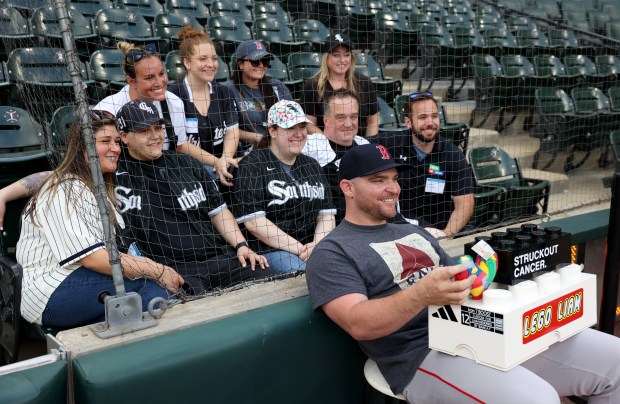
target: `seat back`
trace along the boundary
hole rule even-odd
[[[248,26],[251,25],[254,18],[253,15],[252,10],[246,7],[242,2],[238,1],[215,1],[210,5],[211,15],[214,16],[229,16],[233,17],[236,21],[241,22]]]
[[[318,52],[322,52],[325,41],[329,34],[329,30],[323,23],[318,20],[310,19],[297,19],[293,24],[293,30],[296,40],[300,41],[304,41],[308,43],[311,51]]]
[[[60,157],[64,153],[70,131],[70,127],[77,117],[77,105],[67,105],[55,110],[49,124],[49,133],[51,137],[51,142],[55,152],[57,152],[57,157]]]
[[[572,100],[568,94],[563,89],[557,88],[540,88],[535,91],[535,101],[538,112],[542,115],[558,115],[571,114],[575,112],[575,108]]]
[[[287,67],[285,63],[281,59],[274,55],[270,63],[270,66],[267,70],[266,76],[267,75],[277,80],[284,82],[289,80],[289,76]]]
[[[291,20],[287,12],[283,9],[281,5],[277,3],[265,2],[258,2],[253,5],[253,18],[262,18],[269,17],[277,19],[284,22],[288,24]]]
[[[610,104],[610,108],[614,111],[620,111],[620,87],[616,86],[608,88],[608,97]]]
[[[518,185],[518,181],[521,176],[515,161],[506,151],[496,144],[495,146],[474,148],[470,150],[468,157],[477,183],[482,184],[496,184],[506,186]]]
[[[377,100],[379,108],[379,126],[380,130],[387,127],[398,127],[398,119],[395,112],[383,98],[377,96]]]
[[[97,13],[101,10],[113,9],[115,6],[114,1],[110,0],[71,0],[66,3],[71,9],[76,10],[83,14],[86,18],[93,19],[96,17]]]
[[[244,41],[253,39],[252,33],[249,27],[237,20],[234,16],[226,15],[219,15],[209,17],[206,28],[208,29],[210,38],[216,43],[216,51],[218,55],[229,61],[232,56],[235,52],[238,45]]]
[[[211,14],[208,5],[211,1],[199,0],[166,0],[165,4],[167,12],[184,15],[195,19],[199,21],[201,25],[205,25]]]
[[[178,45],[180,41],[177,35],[182,28],[188,25],[197,28],[202,28],[201,24],[199,23],[197,19],[191,16],[174,12],[172,13],[161,13],[156,16],[154,22],[156,35],[163,39],[166,43],[166,49],[161,49],[160,53],[167,53],[168,51],[178,49]]]
[[[262,17],[255,19],[252,25],[256,39],[269,43],[272,42],[294,42],[295,40],[292,29],[288,26],[284,20],[271,17]]]
[[[21,315],[20,311],[21,299],[22,267],[14,260],[8,257],[4,252],[0,250],[0,311],[2,315],[0,318],[0,351],[0,366],[17,362],[19,350]],[[5,355],[9,361],[4,361]],[[4,237],[0,234],[0,238]]]
[[[157,0],[116,0],[117,7],[124,10],[127,12],[134,12],[143,16],[146,17],[148,21],[153,21],[156,15],[163,13],[165,10],[163,5]]]
[[[595,62],[597,69],[598,74],[608,76],[616,76],[620,75],[620,58],[614,55],[599,55],[595,57]]]
[[[123,52],[117,49],[103,49],[94,52],[90,58],[90,66],[92,70],[94,80],[106,86],[112,86],[116,88],[121,88],[126,84],[125,80],[126,76],[122,68],[125,56]]]
[[[600,89],[593,87],[578,87],[571,90],[571,97],[577,113],[587,113],[608,112],[611,110],[609,100]]]
[[[152,25],[141,15],[135,12],[118,9],[103,9],[98,12],[95,19],[95,24],[100,36],[105,37],[109,41],[123,40],[141,43],[159,40],[160,38],[156,36]]]
[[[531,19],[527,17],[523,16],[518,16],[514,17],[509,17],[506,22],[509,30],[514,31],[520,29],[536,29],[537,27],[536,23]]]
[[[506,55],[501,57],[501,63],[504,76],[509,77],[525,77],[532,76],[536,75],[534,65],[525,56],[519,55]]]
[[[533,57],[535,72],[538,76],[549,77],[553,77],[566,76],[566,69],[560,58],[559,58],[554,55],[537,55]]]
[[[321,65],[322,55],[314,52],[297,52],[289,55],[287,61],[287,65],[291,79],[301,79],[305,80],[318,73]]]
[[[32,33],[42,38],[62,38],[60,24],[54,8],[50,7],[46,7],[35,10],[31,19],[32,25]],[[77,40],[88,38],[96,37],[96,32],[90,19],[85,17],[79,10],[73,10],[70,14],[73,37]]]
[[[551,29],[547,31],[547,35],[549,39],[549,45],[553,47],[574,48],[580,48],[579,41],[575,35],[574,31],[566,29]]]
[[[566,69],[566,73],[571,76],[579,75],[584,76],[592,75],[596,75],[597,73],[596,65],[594,63],[588,56],[575,54],[576,55],[568,55],[564,57],[564,64]]]
[[[176,51],[171,51],[166,54],[164,65],[165,65],[167,75],[170,83],[181,80],[185,77],[186,73],[187,73],[185,67],[182,62],[179,51],[175,50]]]
[[[36,47],[38,48],[22,48],[14,50],[9,56],[7,64],[10,81],[17,83],[61,85],[72,86],[72,81],[67,68],[64,49],[58,48]],[[83,78],[88,79],[90,75],[85,70],[84,64],[80,62],[80,68],[83,74]]]

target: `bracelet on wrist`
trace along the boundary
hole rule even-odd
[[[242,247],[248,247],[248,245],[246,241],[244,241],[239,243],[235,246],[235,250],[237,251]]]

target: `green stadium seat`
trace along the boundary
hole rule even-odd
[[[325,41],[329,34],[329,30],[320,20],[306,19],[296,19],[293,24],[293,32],[296,40],[306,42],[309,51],[322,53],[325,49],[324,48]]]
[[[479,2],[481,3],[477,3],[475,10],[475,14],[478,16],[482,16],[484,15],[491,16],[495,17],[499,19],[502,19],[502,15],[498,8],[490,4]]]
[[[472,126],[482,127],[490,116],[492,112],[505,106],[503,103],[504,99],[499,97],[499,84],[503,74],[503,70],[501,65],[493,55],[489,54],[475,54],[471,56],[475,81],[474,92],[475,107],[472,111],[469,123],[470,128]],[[476,123],[476,117],[480,114],[484,115],[480,123]],[[498,97],[495,96],[497,89]]]
[[[499,18],[493,15],[476,15],[473,21],[474,26],[479,29],[506,29],[506,24],[502,18]]]
[[[32,32],[29,20],[20,13],[16,8],[0,3],[0,60],[6,60],[9,53],[15,49],[34,46],[35,42],[35,37]]]
[[[496,57],[499,57],[503,55],[514,54],[518,54],[520,51],[517,41],[510,31],[505,28],[488,27],[486,28],[481,28],[480,33],[485,43],[486,48],[486,52]]]
[[[94,20],[97,14],[100,10],[104,10],[116,8],[113,0],[67,0],[66,3],[69,8],[78,11],[87,18],[93,19]]]
[[[578,54],[582,54],[583,49],[573,31],[568,29],[550,29],[546,32],[549,39],[549,46],[551,47],[552,53],[560,57],[564,57],[567,55]]]
[[[286,21],[268,17],[254,19],[253,28],[255,39],[259,40],[266,44],[270,52],[281,58],[286,58],[289,54],[308,50],[305,41],[299,41],[295,39],[292,29],[287,25]]]
[[[97,14],[95,20],[95,24],[99,34],[105,47],[114,47],[118,41],[127,41],[139,45],[153,42],[157,42],[161,39],[156,34],[152,25],[141,15],[134,12],[118,9],[102,9]]]
[[[243,2],[237,1],[214,1],[210,6],[211,16],[228,16],[234,18],[236,22],[241,22],[247,26],[248,28],[251,27],[254,19],[251,9],[247,7]]]
[[[156,15],[163,13],[165,10],[163,5],[157,0],[116,0],[117,7],[126,11],[127,12],[133,12],[141,15],[145,17],[148,22],[153,22]]]
[[[553,164],[560,152],[567,150],[569,154],[563,166],[563,171],[568,172],[576,168],[580,163],[574,164],[575,154],[578,150],[579,144],[583,141],[584,129],[576,125],[576,110],[572,99],[562,88],[538,88],[536,92],[536,107],[540,120],[535,132],[540,140],[539,148],[534,155],[532,167],[537,169],[542,159],[542,153],[550,154],[551,158],[547,161],[541,169],[545,170]]]
[[[370,49],[372,40],[374,39],[373,31],[375,27],[375,14],[360,0],[347,0],[340,3],[339,8],[340,19],[338,23],[340,27],[347,27],[347,31],[351,41],[355,44],[357,49],[363,50]]]
[[[609,87],[617,85],[620,81],[620,58],[614,55],[599,55],[595,57],[595,62],[598,74],[601,76],[605,84],[603,87],[609,88]]]
[[[359,73],[363,74],[369,78],[375,86],[378,95],[390,105],[394,105],[395,98],[402,93],[403,85],[403,80],[385,77],[382,66],[370,55],[365,53],[355,53],[355,70]]]
[[[529,17],[523,16],[513,16],[506,19],[507,28],[514,33],[515,30],[524,29],[531,29],[529,30],[537,29],[538,27],[535,21]]]
[[[274,56],[270,63],[270,66],[266,74],[271,77],[280,81],[289,89],[294,100],[299,100],[301,96],[301,91],[303,90],[303,86],[304,80],[298,79],[294,79],[296,80],[290,78],[288,69],[285,63],[281,59],[276,56]],[[235,66],[232,63],[231,66]]]
[[[605,90],[608,86],[605,86],[605,76],[598,74],[595,63],[586,55],[574,54],[564,56],[563,60],[567,76],[572,77],[577,86],[587,85],[591,85]]]
[[[404,58],[406,59],[406,65],[403,69],[402,74],[402,79],[407,79],[412,72],[410,69],[410,62],[412,58],[416,59],[418,52],[418,39],[419,29],[412,29],[410,26],[410,21],[406,19],[404,13],[389,11],[376,13],[375,20],[375,42],[378,46],[377,53],[377,57],[382,64],[399,61]],[[424,16],[425,20],[430,24],[430,17]],[[410,17],[417,16],[419,14],[413,13]]]
[[[45,148],[45,132],[43,126],[36,122],[26,110],[10,106],[0,106],[0,189],[32,173],[49,170],[50,166],[49,158],[52,154]],[[19,234],[19,228],[21,213],[26,200],[22,199],[7,204],[7,210],[4,217],[4,232],[0,232],[0,242],[2,246],[1,254],[6,254],[15,247]]]
[[[318,73],[321,65],[322,55],[315,52],[299,52],[288,55],[287,62],[287,66],[289,73],[289,77],[294,80],[300,79],[304,81]]]
[[[284,10],[295,20],[303,18],[309,18],[308,13],[308,2],[304,0],[282,0],[281,3]]]
[[[501,216],[505,199],[505,193],[503,188],[494,186],[482,185],[477,185],[474,194],[474,211],[468,225],[478,228],[497,225],[500,221]]]
[[[548,38],[543,31],[537,28],[526,28],[524,29],[515,29],[512,33],[517,40],[517,43],[521,50],[520,53],[528,57],[532,57],[539,54],[546,54],[551,53],[552,49],[550,46]]]
[[[445,97],[447,99],[454,98],[464,86],[466,82],[469,65],[469,60],[470,50],[469,46],[456,46],[453,38],[446,28],[439,26],[428,26],[422,27],[420,34],[420,54],[419,65],[424,69],[419,81],[418,90],[421,90],[422,86],[423,80],[430,80],[429,88],[431,88],[435,80],[441,78],[450,78],[451,82]],[[455,88],[455,82],[458,77],[463,81],[458,88]]]
[[[71,125],[77,117],[77,105],[67,105],[57,109],[53,114],[48,127],[48,133],[50,137],[50,141],[54,156],[53,166],[55,166],[62,158],[66,149],[67,141],[69,134]]]
[[[42,122],[47,122],[53,113],[58,107],[72,103],[75,97],[73,82],[67,67],[65,49],[57,48],[39,47],[37,48],[19,48],[10,53],[7,65],[10,82],[15,85],[14,89],[18,92],[20,98],[35,120]],[[77,67],[82,77],[83,81],[87,86],[93,84],[90,66],[78,60]],[[17,99],[17,95],[13,95],[13,99]]]
[[[583,128],[583,138],[579,140],[578,150],[589,152],[607,143],[609,132],[620,127],[620,114],[611,110],[609,99],[599,88],[593,87],[576,87],[571,90],[571,95],[575,108],[575,117],[574,124]]]
[[[253,39],[252,33],[249,27],[237,20],[234,16],[226,15],[218,15],[209,18],[206,28],[208,29],[210,38],[214,41],[217,54],[225,60],[229,62],[237,47],[242,42],[248,40]]]
[[[397,117],[395,112],[393,108],[381,97],[377,97],[378,104],[379,108],[379,131],[390,131],[400,129]]]
[[[122,68],[125,56],[123,52],[117,49],[103,49],[94,52],[91,56],[89,61],[90,67],[93,73],[93,78],[96,84],[92,91],[92,98],[93,102],[97,103],[104,98],[112,94],[117,92],[127,84],[125,73]]]
[[[475,14],[472,10],[470,6],[463,4],[455,4],[447,8],[449,15],[453,15],[460,16],[463,20],[463,21],[469,23],[467,24],[473,25],[474,17],[475,19]]]
[[[180,42],[177,34],[184,26],[189,25],[201,29],[203,28],[197,19],[188,15],[174,12],[176,13],[162,13],[157,15],[154,22],[156,35],[160,37],[160,53],[164,54],[172,50],[177,50]]]
[[[524,121],[524,130],[529,130],[529,125],[532,119],[532,107],[534,99],[534,93],[536,88],[539,84],[540,76],[535,71],[534,66],[529,59],[521,55],[505,55],[500,58],[504,75],[499,78],[494,97],[501,107],[499,118],[495,129],[500,133],[514,123],[515,120],[519,113],[524,112],[529,112]],[[514,114],[512,119],[508,122],[504,122],[505,111],[512,111]]]
[[[285,11],[279,3],[265,2],[256,2],[253,6],[253,16],[255,19],[262,18],[268,18],[266,17],[274,18],[280,21],[284,21],[288,25],[292,24],[292,20],[288,13]]]
[[[472,149],[468,154],[468,159],[472,168],[477,185],[495,186],[504,188],[506,193],[500,216],[500,221],[516,220],[523,220],[539,214],[547,213],[550,191],[550,184],[547,180],[528,178],[523,176],[517,160],[513,158],[503,149],[499,145],[488,147],[480,147]]]
[[[211,14],[208,5],[212,2],[203,0],[166,0],[165,5],[166,12],[184,15],[188,17],[196,19],[202,26],[206,25]]]
[[[562,13],[559,5],[557,0],[535,0],[534,8],[538,8],[544,10],[549,18],[555,21],[562,21]]]
[[[560,58],[550,54],[542,54],[533,56],[532,60],[537,78],[536,83],[536,87],[559,87],[568,91],[576,85],[578,81],[578,77],[568,75],[565,67]],[[533,101],[534,94],[532,92],[531,99]]]
[[[22,268],[16,261],[10,258],[0,251],[0,284],[2,287],[2,292],[0,295],[0,309],[3,314],[0,318],[0,329],[2,332],[0,335],[0,366],[14,363],[18,360],[21,325],[21,316],[20,312],[21,298]],[[22,215],[18,213],[18,218]]]
[[[310,7],[308,11],[309,18],[314,19],[321,21],[324,25],[330,28],[333,28],[337,26],[337,20],[339,0],[315,0],[307,3]]]
[[[45,46],[63,48],[63,42],[60,25],[55,9],[49,6],[45,8],[40,8],[35,10],[31,19],[32,29],[33,34],[38,37],[38,42],[40,46]],[[72,31],[79,55],[83,59],[87,59],[99,46],[99,40],[91,19],[85,17],[78,10],[74,10],[70,13]]]

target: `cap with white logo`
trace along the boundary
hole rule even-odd
[[[150,125],[158,125],[171,124],[168,120],[160,118],[159,112],[153,103],[145,100],[135,100],[129,102],[122,107],[117,114],[117,123],[119,131],[128,132],[138,132],[148,128]]]
[[[326,38],[325,45],[326,52],[332,52],[336,48],[340,46],[344,46],[350,48],[348,49],[353,49],[353,45],[347,36],[343,34],[337,33],[335,34],[331,34]]]
[[[307,119],[303,109],[296,101],[282,100],[273,105],[268,112],[268,126],[276,125],[285,129],[290,128],[300,123],[313,123]]]

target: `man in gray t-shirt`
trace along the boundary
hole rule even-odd
[[[467,298],[474,276],[460,281],[453,280],[454,275],[466,269],[465,265],[455,265],[430,234],[420,227],[408,224],[388,224],[387,220],[394,217],[399,194],[398,171],[409,167],[394,162],[384,146],[372,144],[358,146],[346,152],[340,163],[340,187],[346,200],[346,212],[344,220],[316,246],[306,268],[306,276],[313,309],[320,308],[335,322],[357,340],[365,353],[374,360],[395,393],[401,393],[412,403],[483,402],[524,403],[559,403],[559,396],[574,395],[592,395],[590,402],[620,402],[620,339],[588,329],[562,342],[551,345],[547,351],[506,372],[481,365],[472,360],[432,351],[428,348],[427,305],[463,304]]]

